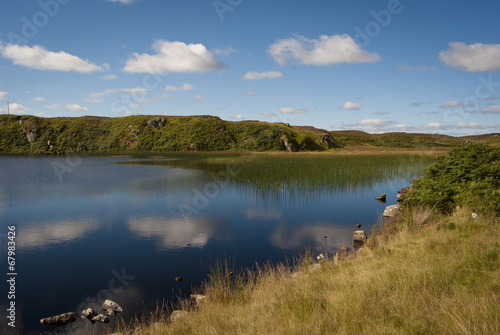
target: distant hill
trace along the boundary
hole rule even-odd
[[[88,116],[78,117],[43,118],[27,115],[0,115],[0,153],[65,154],[75,152],[104,153],[121,152],[174,151],[223,151],[228,150],[251,151],[321,151],[349,146],[374,146],[408,148],[415,147],[448,146],[457,146],[467,141],[494,144],[500,143],[499,134],[493,134],[460,138],[442,135],[396,133],[375,135],[357,131],[328,131],[311,127],[255,121],[244,121],[238,122],[224,121],[214,116],[160,116],[142,115],[112,118]]]

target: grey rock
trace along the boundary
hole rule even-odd
[[[77,321],[76,320],[76,313],[74,312],[70,312],[66,313],[63,313],[63,314],[40,319],[40,323],[43,325],[65,325],[69,323]]]
[[[360,248],[366,244],[367,238],[367,237],[364,230],[358,230],[354,232],[353,240],[353,244],[354,248]]]
[[[85,318],[92,322],[93,323],[95,323],[95,321],[93,321],[93,318],[97,315],[93,310],[92,308],[87,308],[81,312],[81,318]]]
[[[109,318],[105,315],[101,314],[97,314],[99,315],[94,316],[91,321],[96,322],[104,323],[105,324],[109,322]]]
[[[105,300],[102,306],[102,309],[106,311],[106,314],[114,316],[115,315],[123,311],[123,309],[115,302],[108,299],[106,300]]]

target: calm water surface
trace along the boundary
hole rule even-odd
[[[4,157],[0,158],[0,217],[1,257],[6,278],[7,226],[16,226],[16,332],[24,334],[72,330],[76,334],[105,328],[101,325],[91,326],[87,320],[79,319],[69,327],[39,326],[39,318],[92,307],[99,312],[103,301],[109,298],[119,303],[126,310],[121,315],[126,321],[146,309],[153,309],[159,304],[191,293],[191,289],[206,279],[211,265],[218,259],[229,258],[235,270],[270,261],[278,262],[297,257],[308,245],[316,253],[335,250],[343,244],[350,245],[356,221],[368,232],[386,206],[374,200],[375,196],[386,191],[389,204],[395,203],[397,191],[422,171],[403,160],[400,167],[381,178],[354,182],[342,180],[338,185],[316,183],[314,187],[292,187],[288,184],[266,188],[250,180],[238,180],[238,163],[218,163],[218,173],[185,157],[71,157]],[[7,295],[2,293],[0,303],[2,320],[0,332],[13,330],[6,327]],[[360,158],[356,165],[369,164]],[[179,276],[183,278],[181,283],[174,279]],[[114,164],[136,162],[144,164]],[[2,286],[2,291],[7,293],[7,286]],[[114,320],[106,327],[113,327]]]

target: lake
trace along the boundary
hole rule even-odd
[[[25,334],[73,330],[73,334],[97,332],[116,323],[116,317],[107,325],[92,325],[83,319],[64,327],[41,326],[38,319],[50,316],[91,307],[101,313],[100,306],[105,299],[116,301],[125,309],[119,318],[128,322],[133,316],[188,295],[207,278],[211,268],[217,260],[226,259],[235,271],[269,262],[290,262],[308,247],[313,253],[334,252],[342,245],[352,246],[352,235],[358,221],[368,234],[386,205],[395,204],[397,191],[419,176],[433,159],[418,156],[350,156],[283,154],[181,154],[81,157],[77,156],[57,157],[0,156],[0,187],[1,257],[7,278],[7,226],[16,226],[15,270],[17,274],[15,287],[16,321],[15,332],[3,322],[1,327],[9,333]],[[0,299],[3,321],[10,301],[3,292]],[[378,203],[373,197],[385,192],[389,198],[387,204]]]

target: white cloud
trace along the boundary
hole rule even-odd
[[[76,104],[68,104],[64,105],[60,104],[53,104],[49,105],[45,105],[44,108],[51,109],[60,109],[64,108],[75,112],[81,112],[81,113],[90,111],[87,108],[80,106]]]
[[[394,121],[389,121],[378,119],[364,119],[357,124],[359,125],[369,127],[385,127],[391,124],[397,123]]]
[[[363,105],[350,102],[347,102],[343,104],[340,108],[346,110],[358,110],[362,108],[362,106]]]
[[[426,66],[413,67],[406,65],[396,66],[397,71],[406,72],[434,72],[438,71],[438,68],[434,66],[430,67]]]
[[[138,95],[136,96],[144,95],[148,90],[144,88],[136,87],[138,88],[113,89],[110,89],[105,91],[89,93],[89,94],[85,101],[88,102],[102,102],[101,97],[105,96],[119,92],[124,92],[133,95]]]
[[[239,120],[243,119],[243,117],[241,113],[237,114],[234,118],[237,120]]]
[[[468,123],[460,123],[456,125],[456,128],[460,129],[464,128],[471,129],[485,129],[490,128],[490,126],[474,122],[470,122]]]
[[[426,125],[420,126],[415,127],[416,130],[437,130],[442,129],[442,124],[437,122],[432,122],[428,123]]]
[[[354,40],[348,35],[334,35],[330,36],[322,35],[317,39],[308,39],[302,36],[297,36],[293,38],[277,41],[270,46],[267,51],[275,61],[282,65],[290,63],[294,64],[319,65],[317,66],[345,63],[353,64],[358,63],[375,62],[381,59],[378,54],[366,52],[356,44]]]
[[[190,84],[184,83],[183,84],[183,85],[179,87],[171,86],[169,85],[164,88],[165,91],[188,91],[194,89],[195,86]]]
[[[451,67],[456,68],[470,72],[495,71],[500,70],[500,44],[485,44],[479,43],[468,45],[462,42],[451,42],[449,45],[450,49],[446,51],[441,51],[439,54],[441,62],[442,61],[447,65]]]
[[[284,114],[293,114],[306,113],[310,110],[306,109],[296,109],[289,107],[278,108],[278,112]]]
[[[103,80],[107,81],[117,79],[118,77],[118,76],[111,74],[109,74],[104,76],[103,75],[102,80]]]
[[[45,101],[45,98],[41,97],[34,97],[33,99],[36,101]]]
[[[410,106],[411,107],[420,107],[421,105],[428,104],[432,104],[432,102],[413,102],[415,103],[411,103]]]
[[[275,71],[268,71],[266,72],[249,72],[247,73],[242,77],[246,80],[257,80],[266,79],[283,78],[283,74],[281,72]]]
[[[9,103],[9,113],[12,114],[24,114],[27,112],[32,111],[21,104],[15,103]],[[3,107],[5,108],[0,108],[0,113],[7,113],[7,107]]]
[[[481,112],[487,114],[489,113],[494,114],[500,114],[500,105],[494,105],[492,106],[486,107],[481,109]]]
[[[265,116],[271,116],[275,115],[275,113],[269,112],[261,112],[260,115]]]
[[[195,95],[194,98],[194,100],[200,100],[205,98],[205,96],[199,95]]]
[[[249,90],[247,90],[243,92],[247,95],[253,96],[257,94],[257,92]]]
[[[238,51],[231,47],[227,47],[223,49],[213,49],[211,50],[213,54],[224,57],[226,57],[233,53],[235,53]]]
[[[463,104],[461,102],[454,100],[450,101],[446,101],[439,107],[444,108],[445,108],[452,107],[450,108],[459,107],[463,107]]]
[[[88,112],[88,109],[84,107],[80,106],[76,104],[67,104],[66,107],[68,109],[77,112]]]
[[[123,4],[131,4],[135,1],[133,0],[108,0],[106,1],[113,2],[117,2]]]
[[[0,99],[3,99],[5,95],[9,94],[7,93],[9,92],[0,91]]]
[[[23,46],[19,45],[8,44],[5,46],[0,45],[0,52],[4,58],[12,59],[15,65],[20,65],[39,70],[50,70],[72,72],[89,73],[99,71],[103,71],[103,68],[94,64],[87,60],[83,60],[78,57],[62,51],[56,53],[47,50],[41,46],[35,46],[31,47],[24,45]]]
[[[142,54],[134,53],[132,58],[128,59],[123,70],[130,73],[153,73],[176,72],[184,73],[213,71],[222,69],[225,65],[215,57],[203,44],[188,44],[177,41],[173,42],[158,40],[153,43],[153,48],[156,53],[152,55],[148,54]]]

